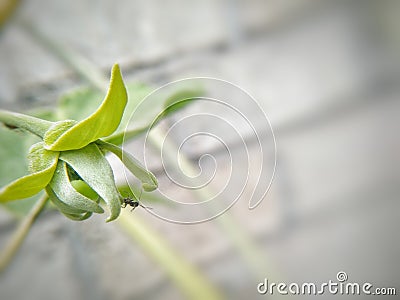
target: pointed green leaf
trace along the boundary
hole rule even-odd
[[[110,210],[110,215],[106,222],[111,221],[118,217],[121,207],[120,196],[116,187],[112,170],[108,162],[96,144],[92,143],[81,149],[77,150],[64,151],[60,155],[60,159],[64,161],[79,174],[79,175],[107,204]]]
[[[53,203],[64,215],[65,213],[72,214],[80,214],[85,213],[85,211],[73,207],[67,204],[60,200],[56,193],[54,192],[52,188],[48,185],[46,188],[46,192]]]
[[[88,213],[78,214],[72,214],[64,213],[65,216],[72,220],[77,221],[82,221],[87,219],[92,216],[92,212],[86,212]]]
[[[29,161],[29,168],[32,174],[20,178],[14,181],[0,190],[0,202],[5,202],[29,197],[36,194],[46,187],[52,178],[57,165],[59,153],[44,149],[43,142],[35,144],[31,147],[28,157]]]
[[[88,213],[78,214],[73,214],[63,213],[65,216],[72,220],[77,221],[82,221],[87,219],[92,216],[93,213],[91,212],[86,212]]]
[[[58,119],[64,119],[83,120],[92,114],[102,103],[103,99],[101,99],[102,94],[97,90],[85,88],[81,88],[62,96],[58,104],[57,111]],[[135,83],[127,83],[126,88],[129,100],[126,105],[122,119],[117,130],[119,132],[125,131],[126,126],[129,122],[133,112],[142,99],[146,97],[153,89],[148,86],[141,83],[133,82]]]
[[[202,96],[204,93],[204,91],[200,89],[186,89],[178,91],[167,98],[164,103],[164,111],[163,111],[161,116],[162,118],[167,116],[186,107],[186,106],[190,104],[195,100]]]
[[[73,180],[72,179],[71,184],[78,192],[91,199],[96,201],[98,203],[99,196],[98,195],[87,183],[81,180]]]
[[[49,184],[49,185],[57,196],[59,200],[70,206],[74,208],[79,209],[85,212],[90,212],[103,213],[104,211],[97,203],[81,194],[72,186],[68,177],[67,168],[67,164],[63,161],[59,161],[56,170],[52,179]]]
[[[126,90],[119,67],[116,63],[113,67],[110,84],[107,96],[99,108],[92,115],[76,124],[69,129],[63,132],[58,131],[53,128],[47,131],[44,137],[44,141],[46,144],[46,149],[56,151],[61,151],[79,149],[100,138],[112,134],[119,126],[127,101],[127,95]]]
[[[58,198],[57,194],[54,192],[50,186],[46,186],[46,191],[49,197],[52,202],[60,211],[62,213],[69,218],[73,220],[79,221],[84,220],[88,218],[92,215],[92,212],[84,212],[78,209],[72,207],[66,204]]]
[[[129,153],[123,150],[119,147],[112,144],[101,141],[96,142],[100,147],[113,153],[119,158],[135,177],[137,177],[142,183],[143,190],[148,192],[157,189],[158,183],[156,177],[149,171],[134,157]]]
[[[44,143],[43,142],[39,142],[35,144],[34,144],[30,147],[29,152],[27,156],[28,162],[28,169],[30,173],[34,173],[39,172],[49,167],[49,165],[55,164],[58,160],[59,152],[50,151],[45,149],[44,147]]]

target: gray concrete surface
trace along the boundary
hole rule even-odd
[[[36,1],[23,3],[15,19],[0,34],[0,104],[2,108],[20,108],[52,103],[60,93],[84,84],[69,68],[31,37],[20,25],[21,20],[27,20],[50,38],[83,57],[106,74],[113,63],[119,61],[127,81],[144,81],[157,86],[173,80],[194,76],[210,76],[230,81],[248,90],[268,114],[276,134],[278,153],[276,177],[266,200],[254,211],[248,211],[246,201],[239,201],[229,213],[260,249],[269,267],[265,269],[265,277],[276,276],[287,282],[324,281],[335,278],[337,271],[346,271],[351,281],[372,282],[377,286],[393,286],[400,290],[398,261],[400,242],[397,233],[399,222],[399,161],[398,118],[399,106],[397,32],[390,23],[397,17],[389,17],[397,4],[388,1],[383,4],[359,1],[318,4],[305,1],[215,1],[192,2],[170,1],[119,1],[117,5],[108,1]],[[0,297],[5,299],[179,299],[183,296],[157,265],[114,224],[104,224],[104,216],[96,216],[82,223],[71,222],[56,212],[47,212],[39,219],[11,267],[0,279]],[[141,209],[131,213],[140,217],[170,242],[180,254],[199,268],[230,299],[257,298],[256,285],[265,278],[255,278],[250,269],[216,221],[190,226],[175,225],[156,219]],[[213,184],[218,187],[228,169],[217,144],[199,142],[198,146],[184,150],[194,163],[204,153],[216,154],[221,174]],[[0,241],[3,246],[15,223],[5,212],[0,213]],[[255,144],[248,147],[252,165],[259,166]],[[213,124],[195,123],[194,127],[207,131]],[[120,166],[112,159],[118,180],[122,179]],[[134,153],[140,151],[141,140],[131,146]],[[256,129],[262,134],[265,130],[255,118]],[[165,190],[180,193],[175,187],[166,184]],[[200,104],[190,109],[194,112],[206,109]],[[233,183],[242,184],[240,177],[231,176]],[[236,141],[226,137],[235,152]],[[157,172],[162,166],[155,162],[151,167]],[[250,186],[255,184],[255,177],[250,177]],[[190,197],[190,193],[182,192],[181,197]],[[250,189],[245,189],[245,198],[249,197]],[[397,297],[376,297],[376,299],[393,299]],[[177,132],[176,140],[185,136]],[[328,299],[339,297],[327,294]]]

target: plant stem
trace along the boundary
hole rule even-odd
[[[0,122],[4,123],[6,126],[24,129],[42,138],[46,132],[50,127],[54,123],[41,119],[27,115],[22,114],[5,110],[0,110]]]
[[[119,147],[113,144],[98,140],[96,143],[103,149],[113,153],[119,158],[132,174],[142,182],[142,186],[145,191],[153,191],[158,187],[158,183],[156,177],[142,165],[140,161],[139,161],[133,156],[129,153],[123,150]]]
[[[32,225],[44,207],[47,202],[48,198],[47,194],[44,194],[34,205],[31,210],[28,214],[22,221],[14,233],[3,251],[0,255],[0,274],[4,271],[11,261],[16,254],[18,250],[22,244]]]
[[[157,233],[144,224],[143,220],[140,219],[137,214],[134,217],[125,211],[123,211],[117,220],[119,224],[135,241],[139,245],[143,248],[144,252],[151,256],[165,271],[186,296],[190,299],[220,299],[222,298],[219,292],[210,284],[208,280],[201,275],[191,264],[186,261]]]

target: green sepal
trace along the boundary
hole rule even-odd
[[[59,152],[49,151],[43,148],[43,142],[40,142],[33,145],[30,149],[28,156],[30,174],[22,177],[12,182],[0,190],[0,202],[6,202],[14,200],[28,198],[38,193],[47,186],[52,178],[57,165],[59,154]]]
[[[103,213],[104,211],[97,203],[81,194],[71,185],[70,180],[68,176],[67,166],[65,162],[60,160],[57,165],[57,167],[53,177],[49,184],[49,185],[60,200],[70,207],[87,212]]]
[[[133,175],[139,179],[142,183],[143,190],[149,192],[154,190],[158,188],[158,183],[156,177],[149,171],[134,157],[129,153],[123,150],[119,147],[109,143],[102,141],[95,142],[103,149],[111,152],[115,154],[124,164]]]
[[[89,198],[98,202],[99,197],[97,193],[85,182],[81,180],[71,180],[70,182],[73,187],[80,193]]]
[[[74,169],[77,174],[107,203],[110,211],[110,215],[106,222],[114,220],[120,213],[121,208],[120,195],[115,185],[113,173],[110,165],[96,144],[92,143],[81,149],[61,152],[60,159],[66,162],[70,167]]]
[[[73,220],[78,221],[84,220],[88,218],[92,215],[92,212],[86,212],[78,210],[66,204],[58,198],[58,197],[51,188],[52,187],[46,186],[46,191],[49,197],[52,202],[59,210],[62,213],[67,217]]]
[[[101,105],[94,113],[85,119],[79,122],[64,132],[53,132],[53,128],[47,131],[44,137],[44,141],[46,144],[46,149],[56,151],[62,151],[79,149],[100,138],[112,134],[118,127],[121,121],[125,107],[127,103],[127,94],[118,63],[113,66],[109,89],[107,95]]]
[[[199,98],[204,92],[200,89],[183,89],[185,90],[178,91],[173,94],[166,99],[164,103],[164,109],[160,116],[157,118],[164,118],[184,108],[190,104],[195,100],[199,99]]]

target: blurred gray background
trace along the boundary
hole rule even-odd
[[[163,222],[140,210],[133,212],[159,233],[186,259],[195,265],[229,299],[266,299],[272,297],[257,295],[256,286],[266,278],[277,278],[284,282],[324,282],[335,279],[337,271],[345,271],[353,282],[370,282],[379,287],[395,287],[400,292],[399,196],[400,143],[398,134],[400,106],[399,95],[400,1],[305,1],[252,0],[196,1],[152,1],[35,0],[23,1],[0,33],[0,108],[22,111],[29,108],[54,103],[62,93],[87,84],[36,35],[37,31],[105,76],[114,62],[119,61],[126,81],[141,81],[157,87],[170,81],[192,76],[209,76],[231,81],[250,92],[268,115],[275,131],[278,153],[276,176],[270,192],[264,202],[254,211],[247,210],[247,201],[238,202],[229,212],[235,223],[259,250],[265,262],[255,275],[216,220],[198,225],[186,226]],[[184,297],[158,266],[114,224],[104,224],[104,216],[97,216],[80,223],[70,221],[55,211],[41,215],[12,265],[0,279],[0,299],[180,299]],[[5,211],[0,212],[0,242],[2,247],[16,224]],[[374,299],[398,299],[398,296],[375,297]],[[330,300],[342,296],[324,295]]]

